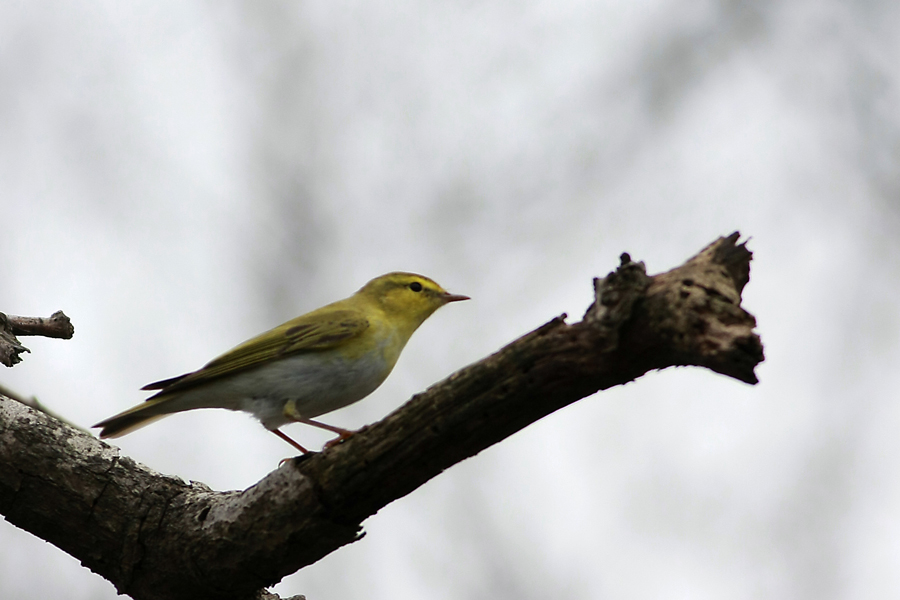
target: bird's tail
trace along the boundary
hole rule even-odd
[[[173,412],[167,401],[172,399],[167,397],[153,397],[143,403],[98,423],[92,427],[101,427],[100,438],[117,438],[151,423]]]

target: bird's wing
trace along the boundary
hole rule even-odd
[[[197,371],[177,377],[149,384],[142,389],[149,390],[158,389],[167,394],[189,388],[293,354],[326,350],[358,336],[369,328],[369,321],[357,310],[323,308],[296,318],[245,342],[216,358]]]

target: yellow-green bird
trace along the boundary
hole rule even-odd
[[[414,273],[394,272],[373,279],[351,296],[298,317],[245,342],[213,360],[197,371],[149,384],[143,390],[161,390],[141,404],[97,424],[102,439],[118,437],[169,414],[201,408],[222,408],[250,412],[268,429],[305,454],[306,449],[278,429],[286,423],[299,422],[323,428],[339,434],[330,444],[349,437],[353,432],[311,420],[316,417],[359,401],[375,390],[389,375],[411,335],[436,310],[447,303],[470,299],[466,296],[451,294],[431,279]]]

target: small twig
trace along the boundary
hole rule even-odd
[[[92,432],[66,419],[53,411],[44,405],[34,396],[26,397],[19,394],[0,384],[0,394],[34,409],[41,411],[50,416],[72,427],[89,434]]]
[[[74,334],[74,327],[69,318],[61,311],[57,311],[48,318],[26,317],[7,315],[11,334],[18,336],[39,336],[64,339],[71,339]]]
[[[16,336],[23,335],[34,335],[54,338],[71,339],[74,334],[74,328],[69,318],[61,311],[57,311],[48,318],[22,317],[0,313],[0,364],[11,367],[21,361],[20,354],[31,351],[21,344]]]

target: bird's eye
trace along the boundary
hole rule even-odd
[[[413,291],[416,292],[421,292],[423,288],[423,286],[418,282],[411,282],[408,287]]]

